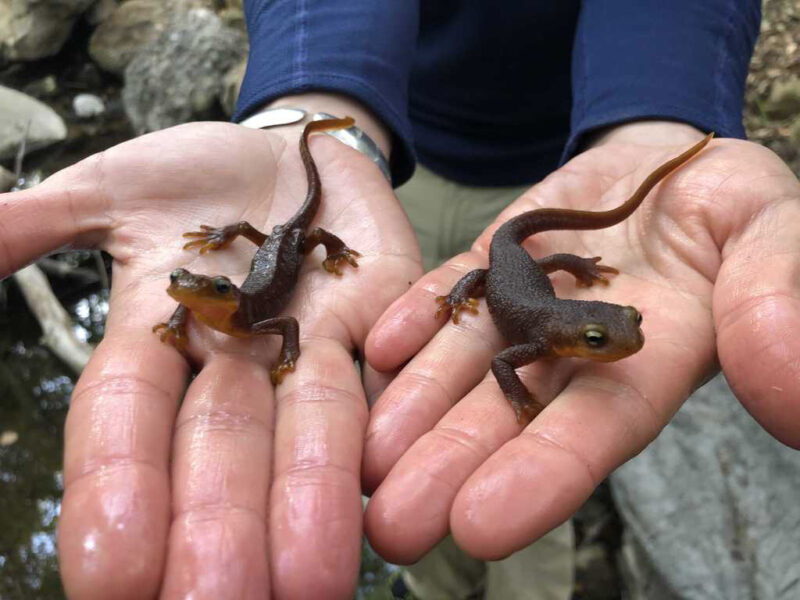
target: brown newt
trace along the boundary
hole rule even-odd
[[[489,312],[497,328],[511,346],[497,354],[492,361],[492,370],[503,392],[512,405],[520,424],[528,424],[544,407],[522,383],[515,369],[542,358],[579,357],[606,362],[615,361],[636,353],[645,344],[641,328],[642,316],[633,306],[622,306],[603,302],[558,299],[547,274],[562,270],[574,275],[577,285],[588,287],[598,282],[608,284],[607,274],[618,274],[617,269],[599,264],[600,257],[585,258],[569,254],[557,254],[534,260],[521,245],[525,239],[536,233],[552,230],[590,230],[611,227],[630,216],[659,181],[701,151],[713,137],[712,133],[682,154],[660,166],[648,176],[629,199],[617,208],[601,212],[546,208],[529,211],[506,221],[495,233],[490,243],[489,268],[472,270],[459,280],[448,295],[435,298],[439,306],[436,316],[452,310],[452,319],[457,324],[461,310],[477,314],[477,298],[485,295]]]
[[[292,371],[299,356],[299,327],[296,319],[288,316],[277,316],[289,301],[298,278],[303,257],[322,243],[328,253],[322,264],[327,271],[340,276],[340,266],[344,261],[357,269],[359,253],[349,248],[336,236],[318,227],[306,234],[321,202],[321,186],[319,174],[308,146],[308,138],[312,133],[350,127],[355,123],[352,118],[330,119],[310,122],[306,125],[300,138],[299,147],[308,182],[308,189],[304,202],[295,215],[284,224],[275,226],[268,236],[245,221],[217,228],[201,224],[200,231],[186,232],[183,237],[194,238],[184,245],[184,249],[199,248],[200,253],[223,249],[241,235],[258,246],[248,275],[240,287],[235,286],[226,276],[211,277],[192,273],[180,267],[170,274],[170,284],[166,292],[180,303],[170,319],[153,327],[163,341],[174,345],[184,353],[188,341],[185,327],[190,311],[201,323],[232,336],[247,337],[264,334],[281,334],[283,339],[278,364],[271,372],[271,379],[276,385],[282,381],[286,373]]]

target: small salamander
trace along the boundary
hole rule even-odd
[[[163,342],[172,344],[184,352],[188,341],[185,327],[190,311],[201,323],[232,336],[247,337],[264,334],[281,334],[283,341],[278,363],[270,373],[273,384],[281,383],[286,373],[293,371],[299,355],[299,327],[296,319],[288,316],[277,316],[289,301],[297,281],[303,257],[322,243],[328,253],[322,264],[328,272],[341,275],[340,267],[344,261],[356,269],[359,253],[349,248],[336,236],[318,227],[306,234],[322,200],[319,175],[308,147],[308,138],[312,133],[351,127],[355,123],[351,117],[342,119],[329,119],[312,122],[306,125],[300,139],[299,147],[308,182],[308,191],[304,202],[295,215],[285,224],[275,226],[268,236],[244,221],[218,228],[200,225],[201,231],[186,232],[183,237],[194,238],[184,245],[184,249],[199,248],[200,253],[225,248],[241,235],[258,246],[247,277],[239,289],[225,276],[211,277],[192,273],[182,268],[175,269],[170,275],[169,295],[180,303],[167,322],[157,324],[153,328]]]
[[[599,264],[600,257],[585,258],[569,254],[557,254],[534,260],[521,245],[525,239],[536,233],[552,230],[591,230],[611,227],[630,216],[659,181],[701,151],[713,137],[713,132],[682,154],[664,164],[651,173],[627,201],[615,209],[599,212],[547,208],[529,211],[506,221],[495,233],[490,243],[489,268],[472,270],[459,280],[448,295],[435,298],[439,306],[435,316],[451,311],[453,322],[458,323],[460,311],[477,313],[477,298],[485,295],[489,312],[498,329],[511,346],[497,354],[492,361],[492,370],[502,390],[512,406],[520,424],[528,424],[544,407],[522,383],[515,369],[541,358],[579,357],[606,362],[615,361],[633,354],[642,348],[645,340],[641,330],[642,316],[633,306],[621,306],[604,302],[558,299],[547,275],[561,269],[575,276],[577,285],[588,287],[598,282],[608,284],[605,274],[618,274],[617,269]]]

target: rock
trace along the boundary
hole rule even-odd
[[[16,183],[16,178],[12,172],[0,166],[0,193],[5,193],[12,189]]]
[[[786,119],[800,114],[800,78],[793,76],[788,79],[783,81],[778,80],[774,82],[769,98],[764,105],[764,111],[770,118],[777,119]]]
[[[800,503],[796,500],[800,483],[800,453],[785,447],[760,428],[735,399],[720,376],[698,391],[645,451],[612,474],[612,489],[626,529],[622,560],[623,570],[632,600],[747,600],[758,597],[774,600],[796,600],[800,592],[800,546],[797,542],[800,529]]]
[[[116,8],[95,30],[90,40],[89,53],[93,60],[105,70],[120,75],[138,51],[148,45],[166,29],[169,21],[179,14],[187,12],[195,8],[208,8],[213,6],[213,0],[174,0],[168,3],[161,0],[128,0]]]
[[[83,93],[75,96],[73,100],[73,109],[76,115],[80,118],[86,119],[98,116],[105,112],[105,105],[102,99],[92,94]]]
[[[233,115],[243,80],[247,64],[247,58],[243,59],[226,73],[223,79],[223,86],[220,99],[221,104],[224,111],[229,117]]]
[[[16,155],[19,145],[26,128],[30,122],[27,135],[27,151],[35,150],[52,144],[65,139],[67,134],[67,129],[62,119],[48,106],[31,97],[12,89],[0,86],[0,160],[8,159]]]
[[[22,91],[27,94],[37,98],[53,97],[58,91],[58,86],[56,78],[52,75],[49,75],[34,81],[25,86]]]
[[[121,0],[97,0],[97,1],[86,14],[86,19],[89,24],[93,26],[96,26],[110,18],[111,16],[119,6]]]
[[[247,41],[243,33],[224,26],[215,13],[205,9],[194,9],[173,19],[165,30],[151,43],[140,51],[126,69],[123,101],[127,115],[138,132],[153,131],[204,117],[216,106],[222,92],[222,78],[231,68],[242,60],[247,51]]]
[[[44,2],[37,0],[0,0],[0,61],[31,61],[56,54],[61,48],[68,37],[76,20],[95,0],[51,0]]]

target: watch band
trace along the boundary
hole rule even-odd
[[[335,138],[344,144],[362,153],[376,165],[387,180],[391,183],[391,175],[387,160],[375,142],[360,128],[354,125],[348,128],[326,131],[325,134]],[[305,110],[291,107],[279,107],[266,109],[243,120],[238,124],[250,128],[262,129],[303,122],[308,114]],[[337,118],[329,113],[318,112],[311,115],[310,120],[314,121]]]

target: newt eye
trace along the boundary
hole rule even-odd
[[[643,321],[643,318],[641,313],[637,312],[636,317],[636,321],[637,325],[641,325]]]
[[[230,291],[232,286],[230,282],[226,278],[220,277],[216,277],[213,281],[214,286],[216,291],[221,294],[226,294]]]
[[[589,346],[595,347],[599,347],[603,346],[606,342],[606,337],[604,333],[596,329],[589,329],[584,332],[584,338]]]

